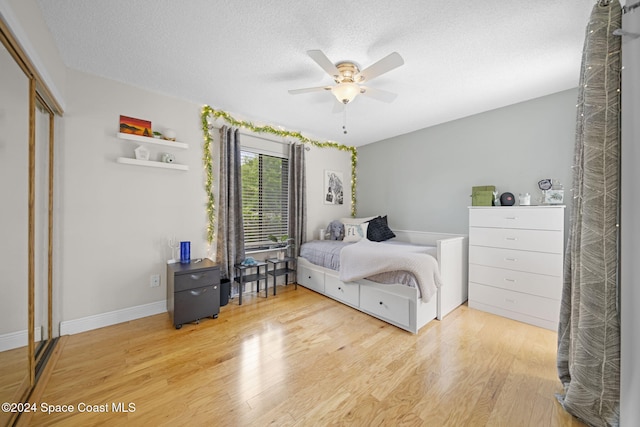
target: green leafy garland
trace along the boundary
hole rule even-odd
[[[204,137],[203,160],[206,175],[205,182],[205,189],[207,193],[208,200],[207,205],[207,217],[208,221],[207,230],[207,239],[210,244],[213,240],[215,232],[214,224],[215,220],[215,203],[213,191],[213,171],[211,151],[211,146],[213,139],[210,130],[209,121],[209,117],[216,119],[221,118],[233,127],[239,127],[247,129],[255,133],[266,133],[285,138],[294,138],[305,144],[309,144],[316,147],[323,148],[333,148],[343,151],[348,151],[351,155],[351,216],[356,217],[356,179],[357,157],[357,149],[352,146],[348,146],[330,141],[322,142],[310,139],[299,132],[294,132],[275,128],[267,125],[263,126],[256,126],[250,122],[235,119],[229,113],[220,110],[216,110],[206,104],[202,109],[201,118]]]

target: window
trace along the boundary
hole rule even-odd
[[[282,236],[288,234],[288,159],[249,151],[242,150],[241,156],[242,196],[243,223],[245,236],[245,247],[248,249],[270,245],[269,235]]]

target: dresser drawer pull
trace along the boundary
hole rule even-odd
[[[505,261],[515,262],[518,260],[515,258],[505,258]]]
[[[190,293],[194,296],[199,296],[208,290],[206,289],[208,288],[202,288],[204,289],[196,290],[191,290]]]
[[[203,277],[204,274],[203,273],[199,273],[197,274],[191,274],[190,277],[192,280],[198,280]]]
[[[516,280],[514,279],[504,278],[505,281],[513,283],[516,283]]]
[[[515,237],[507,237],[504,239],[511,241],[517,241],[517,238]]]

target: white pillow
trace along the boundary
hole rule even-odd
[[[343,241],[348,242],[356,242],[360,240],[365,239],[366,241],[368,222],[362,223],[344,223],[345,228],[344,237]]]

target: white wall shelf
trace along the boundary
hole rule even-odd
[[[119,132],[117,134],[117,138],[143,143],[164,146],[183,149],[188,149],[188,144],[176,141],[170,141],[158,138],[147,137],[143,136],[124,133]]]
[[[189,166],[185,165],[173,163],[166,163],[162,162],[154,161],[141,160],[123,157],[119,157],[117,160],[118,163],[131,165],[152,167],[189,171]]]

